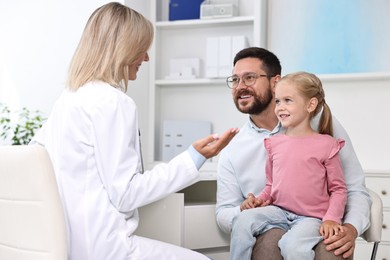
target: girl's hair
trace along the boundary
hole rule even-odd
[[[92,14],[87,23],[70,65],[68,77],[68,87],[74,91],[88,82],[96,80],[100,80],[116,87],[120,87],[126,92],[129,78],[128,70],[128,66],[135,63],[141,56],[145,54],[150,47],[153,39],[153,26],[146,18],[134,10],[119,3],[110,3],[100,7]]]
[[[331,111],[329,107],[325,101],[325,94],[320,79],[315,75],[310,73],[304,72],[297,72],[285,76],[277,83],[284,82],[289,82],[295,85],[301,95],[308,99],[315,98],[318,100],[318,104],[314,111],[311,113],[310,118],[311,119],[315,116],[322,110],[323,110],[319,123],[318,132],[322,134],[327,134],[333,136],[333,128],[332,115]]]

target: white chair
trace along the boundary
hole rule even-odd
[[[59,195],[53,168],[48,154],[44,148],[38,145],[31,146],[0,146],[0,259],[9,260],[67,260],[67,242],[65,220],[62,206]]]
[[[373,191],[369,189],[368,189],[372,202],[370,219],[371,223],[369,229],[364,232],[361,237],[365,239],[368,242],[373,242],[374,244],[371,257],[371,260],[375,259],[378,247],[379,244],[381,240],[383,220],[383,206],[382,201],[378,194],[377,194]]]

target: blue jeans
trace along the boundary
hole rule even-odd
[[[313,248],[323,239],[319,232],[320,227],[322,223],[320,219],[304,216],[300,216],[275,206],[266,206],[242,211],[233,220],[230,249],[231,260],[251,260],[252,249],[256,241],[256,236],[262,234],[272,228],[279,228],[288,232],[282,237],[278,244],[284,260],[288,260],[295,259],[299,260],[306,259],[304,260],[314,259],[314,253]]]

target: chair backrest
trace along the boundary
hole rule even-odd
[[[382,231],[383,219],[383,205],[380,196],[373,191],[369,189],[368,190],[372,201],[370,219],[371,223],[370,227],[360,236],[363,238],[368,242],[380,242],[381,240]]]
[[[13,260],[67,260],[67,241],[65,221],[63,210],[59,195],[53,168],[48,153],[44,147],[37,145],[30,146],[0,146],[0,259]]]

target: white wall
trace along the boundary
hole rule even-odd
[[[24,106],[34,109],[39,109],[48,113],[57,97],[63,89],[68,66],[85,24],[92,11],[99,6],[108,1],[84,1],[70,0],[66,1],[54,0],[40,0],[34,1],[23,0],[19,1],[0,1],[0,30],[1,34],[0,49],[0,102],[4,102],[17,109]]]
[[[379,172],[390,173],[390,137],[387,132],[390,127],[390,121],[387,115],[389,110],[388,105],[390,94],[390,73],[366,73],[364,74],[324,75],[320,75],[326,95],[326,100],[330,107],[332,112],[348,132],[355,150],[364,170],[370,173],[375,173]]]
[[[35,0],[5,1],[1,0],[0,5],[0,102],[4,102],[16,109],[26,106],[32,109],[39,109],[46,113],[49,113],[57,97],[63,89],[69,64],[87,20],[93,11],[100,6],[111,1],[103,0],[90,0],[86,1],[72,0]],[[145,1],[139,0],[128,1],[128,5],[145,12],[148,8]],[[140,78],[148,78],[147,74],[141,73]],[[143,97],[144,93],[134,93]]]
[[[100,6],[111,1],[105,0],[90,0],[86,1],[74,0],[28,0],[12,1],[0,0],[0,103],[5,103],[15,110],[25,107],[32,109],[38,109],[48,116],[55,101],[63,89],[69,64],[87,20],[94,10]],[[148,64],[144,64],[139,72],[137,81],[130,83],[128,94],[133,97],[139,107],[140,118],[147,118],[148,72]],[[148,17],[149,1],[139,0],[117,1],[124,3]],[[146,129],[147,120],[140,120],[140,129]],[[143,135],[143,140],[147,135]]]
[[[291,1],[287,0],[280,0],[276,1],[269,1],[269,15],[268,19],[270,27],[267,38],[268,46],[277,53],[283,64],[284,73],[300,70],[304,70],[318,74],[376,72],[390,72],[390,54],[389,50],[390,40],[390,17],[387,12],[390,8],[390,0],[348,0],[338,1],[318,0],[314,1],[310,0]]]

